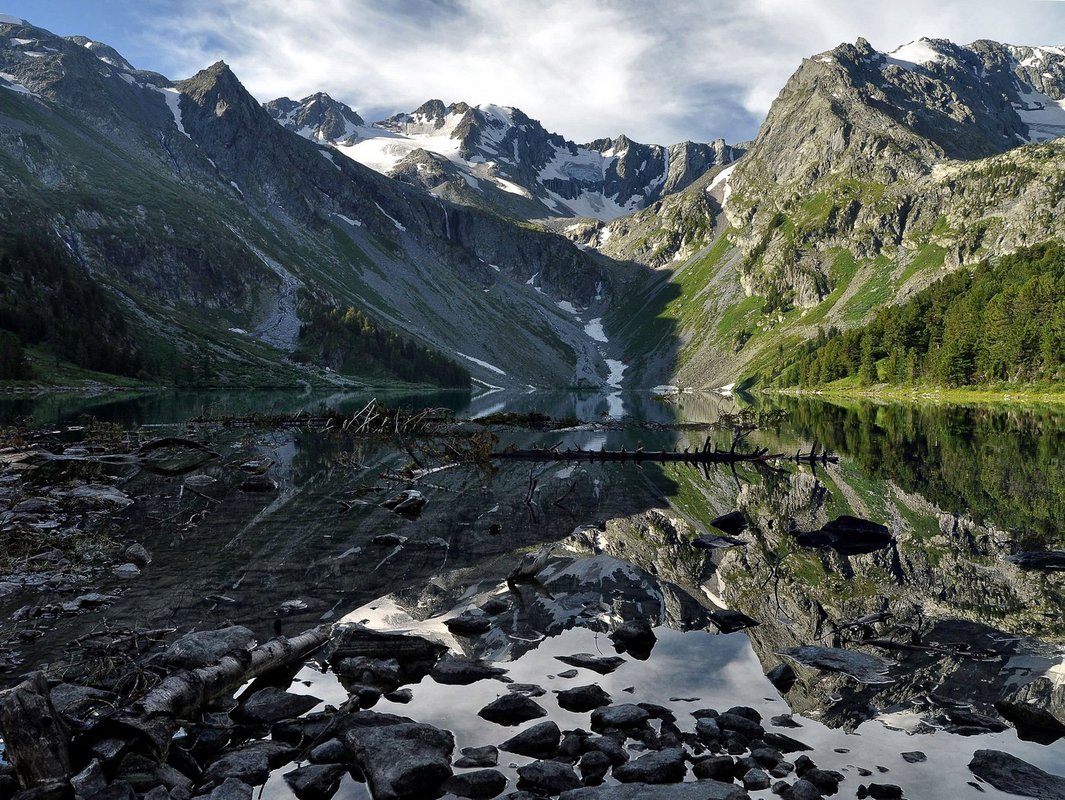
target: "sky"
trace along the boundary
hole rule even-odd
[[[246,87],[262,102],[284,95],[297,99],[321,90],[355,108],[368,122],[413,109],[429,98],[516,106],[551,130],[579,142],[625,133],[636,141],[659,143],[724,138],[734,143],[753,138],[772,101],[803,59],[862,36],[885,52],[924,36],[965,43],[984,38],[1016,44],[1065,45],[1065,0],[872,0],[398,0],[71,0],[0,0],[0,10],[62,35],[81,34],[113,46],[138,68],[155,70],[175,79],[184,78],[220,59],[228,63]]]

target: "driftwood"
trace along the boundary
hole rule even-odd
[[[7,694],[0,703],[0,728],[3,732],[6,759],[13,764],[22,787],[29,789],[62,784],[68,781],[72,773],[71,759],[69,750],[70,732],[51,702],[47,680],[43,673],[38,672]]]
[[[267,673],[289,666],[313,653],[330,639],[330,626],[319,626],[294,637],[273,639],[250,651],[227,655],[215,664],[189,671],[180,671],[170,675],[130,706],[97,725],[91,733],[92,738],[102,739],[115,734],[125,739],[132,734],[156,757],[165,759],[173,735],[178,728],[179,720],[190,718],[213,699]]]
[[[549,449],[514,450],[491,453],[491,459],[554,462],[582,461],[595,462],[613,462],[709,464],[766,463],[776,461],[788,461],[816,463],[837,463],[838,457],[825,452],[819,455],[812,451],[806,454],[798,453],[792,456],[781,453],[771,454],[767,448],[759,449],[752,452],[737,452],[711,449],[709,438],[704,447],[693,451],[687,448],[682,451],[675,450],[646,451],[641,447],[631,451],[623,449],[619,451],[597,450],[584,450],[579,447],[561,450],[556,447]]]
[[[303,658],[326,643],[329,638],[329,626],[319,626],[290,639],[278,638],[267,642],[246,654],[226,656],[214,665],[190,671],[182,671],[170,676],[134,704],[134,710],[145,716],[161,714],[183,719],[215,697],[237,688],[244,683],[272,670],[283,667]]]

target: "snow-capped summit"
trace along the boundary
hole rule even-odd
[[[368,126],[358,122],[335,130],[316,125],[313,110],[318,94],[297,104],[285,97],[265,105],[283,125],[315,140],[333,145],[339,152],[379,172],[459,202],[489,206],[508,215],[526,218],[584,216],[607,220],[644,208],[664,195],[682,189],[714,166],[734,161],[740,152],[721,141],[705,144],[688,142],[668,147],[636,143],[624,136],[579,145],[544,129],[540,123],[516,108],[490,104],[474,106],[461,102],[448,104],[432,98],[411,112],[397,114]]]

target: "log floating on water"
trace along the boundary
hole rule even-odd
[[[798,463],[837,463],[839,457],[826,452],[818,454],[813,451],[806,453],[797,453],[793,456],[782,453],[771,453],[765,448],[750,452],[711,450],[708,442],[702,449],[694,451],[681,451],[673,450],[647,451],[640,447],[632,451],[622,449],[617,451],[574,448],[563,450],[557,448],[503,451],[490,454],[492,459],[553,462],[577,461],[600,462],[629,462],[707,464],[765,463],[775,461],[792,461]]]

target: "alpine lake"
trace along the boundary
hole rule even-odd
[[[668,733],[688,756],[683,780],[694,781],[698,719],[736,706],[755,711],[764,729],[805,748],[781,754],[789,764],[805,753],[823,771],[840,772],[839,797],[854,797],[863,783],[897,784],[908,799],[1010,797],[969,770],[976,750],[1003,751],[1056,775],[1065,775],[1065,563],[1046,554],[1065,549],[1065,407],[840,404],[810,397],[554,392],[379,396],[250,392],[0,398],[0,425],[42,430],[74,456],[170,436],[197,441],[213,453],[164,472],[107,460],[52,464],[45,504],[77,484],[114,490],[85,512],[97,521],[96,565],[25,563],[1,585],[6,687],[36,668],[84,664],[100,657],[92,642],[121,631],[162,631],[156,650],[184,632],[247,626],[260,642],[327,624],[351,622],[423,636],[491,670],[488,678],[458,685],[428,677],[372,700],[372,709],[451,731],[459,750],[499,744],[525,728],[484,720],[477,711],[516,690],[542,706],[547,715],[563,732],[589,728],[589,716],[563,707],[556,692],[596,683],[617,705],[644,703],[652,715],[640,732],[622,739],[632,760],[651,752]],[[492,419],[488,427],[465,422],[445,436],[369,436],[315,424],[269,424],[268,419],[312,420],[322,407],[355,416],[373,400],[386,407],[447,409],[458,420]],[[731,449],[737,413],[752,404],[762,421],[736,448],[789,456],[763,463],[693,464],[655,460],[659,451]],[[313,655],[281,687],[321,700],[309,713],[351,702],[352,679]],[[640,460],[499,460],[485,456],[508,449],[642,451]],[[26,500],[31,471],[0,462],[0,511]],[[627,650],[608,637],[627,622],[650,622],[654,638]],[[513,793],[531,757],[502,751],[497,764]],[[853,516],[887,536],[850,540],[829,524]],[[272,770],[261,796],[273,800],[295,796],[285,777],[291,765]],[[581,653],[622,659],[606,674],[558,660]],[[372,797],[357,773],[343,775],[337,798]],[[143,557],[131,566],[121,554],[134,543]],[[518,566],[536,561],[523,580],[508,580]],[[530,427],[531,413],[547,415],[554,423]],[[794,459],[794,455],[826,452],[838,458]],[[472,441],[480,458],[456,457]],[[445,624],[457,617],[480,623],[468,628]],[[775,797],[764,788],[747,790],[751,797]]]

